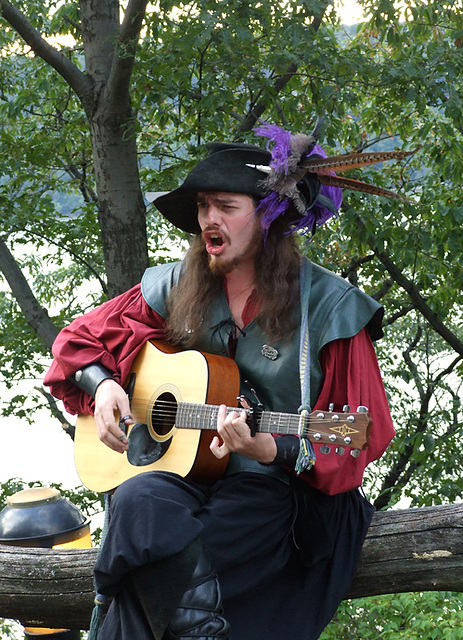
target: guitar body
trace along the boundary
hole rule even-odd
[[[163,403],[171,405],[180,402],[235,405],[239,390],[239,372],[236,364],[232,359],[196,351],[178,351],[160,342],[147,342],[134,361],[131,376],[136,375],[132,395],[132,412],[136,423],[147,424],[151,436],[159,445],[160,455],[156,461],[140,466],[131,463],[126,453],[121,454],[112,450],[99,440],[93,416],[81,415],[77,418],[75,438],[75,461],[78,474],[83,484],[92,491],[108,492],[135,475],[153,470],[168,471],[202,482],[212,482],[223,474],[229,457],[219,460],[209,451],[209,445],[216,432],[212,430],[186,429],[177,429],[173,423],[158,429],[152,422],[159,403],[162,411]],[[129,427],[128,434],[130,445],[130,434],[133,427]]]

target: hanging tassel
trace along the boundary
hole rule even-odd
[[[98,640],[99,632],[108,608],[112,598],[109,598],[97,592],[96,593],[94,603],[87,640]],[[105,540],[109,524],[110,512],[110,495],[105,493],[105,516],[98,554],[100,553]]]
[[[311,442],[304,433],[305,426],[309,413],[305,408],[301,413],[301,418],[299,434],[300,442],[298,457],[295,464],[295,470],[297,474],[299,474],[306,470],[310,470],[316,461],[316,455],[313,446]]]
[[[98,640],[99,632],[105,616],[108,607],[111,600],[107,598],[101,594],[97,593],[94,600],[94,607],[92,612],[89,631],[87,636],[88,640]]]

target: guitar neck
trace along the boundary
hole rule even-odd
[[[304,415],[267,411],[259,412],[256,418],[256,430],[265,433],[305,436],[314,443],[327,444],[335,444],[357,449],[364,449],[368,444],[371,419],[364,407],[360,407],[357,413],[346,413],[315,411],[308,415]],[[179,402],[175,421],[177,427],[203,430],[205,429],[216,430],[217,426],[218,406],[183,402]],[[227,414],[241,409],[227,407]],[[245,410],[248,415],[250,410]]]
[[[184,428],[213,430],[217,430],[217,419],[219,407],[214,405],[180,402],[177,409],[176,422],[177,427]],[[257,431],[265,433],[291,434],[298,435],[301,421],[301,416],[293,414],[281,413],[268,411],[264,411],[259,414],[258,418]],[[243,409],[232,407],[227,407],[227,415],[234,411],[242,411]],[[249,414],[249,410],[244,410]]]

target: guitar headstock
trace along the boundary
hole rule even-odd
[[[353,450],[364,450],[368,446],[369,440],[370,430],[372,422],[371,417],[366,407],[358,407],[356,412],[345,411],[341,412],[316,410],[308,416],[307,422],[303,428],[303,435],[307,437],[311,442],[322,444],[321,453],[329,453],[330,444],[342,450],[337,453],[342,453],[344,448],[347,447]],[[352,450],[351,454],[355,455]]]

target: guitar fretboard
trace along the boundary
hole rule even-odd
[[[321,420],[315,426],[313,418],[304,418],[300,415],[277,412],[264,411],[259,414],[258,418],[257,431],[265,433],[291,434],[298,435],[301,423],[306,429],[309,423],[312,430],[318,426],[322,429],[327,426]],[[204,429],[216,430],[217,424],[218,406],[212,405],[203,405],[194,403],[180,402],[178,406],[176,420],[177,426],[181,428]],[[240,411],[243,409],[227,407],[227,414],[236,411]],[[245,410],[248,415],[250,410]]]

